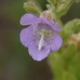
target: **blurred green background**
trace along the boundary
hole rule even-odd
[[[44,61],[38,62],[34,61],[29,55],[27,49],[28,48],[26,48],[20,43],[19,36],[20,32],[24,27],[19,24],[19,21],[21,17],[25,12],[26,14],[26,12],[23,8],[23,3],[27,0],[0,0],[0,80],[51,80],[53,76],[52,77],[52,73],[47,63],[47,59],[43,60]],[[66,22],[75,18],[80,18],[80,3],[74,3],[71,7],[66,15],[61,18],[61,20],[64,22],[62,23],[66,23]],[[44,11],[46,8],[45,4],[47,3],[47,0],[36,0],[41,6]]]

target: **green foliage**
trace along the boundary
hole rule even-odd
[[[57,13],[60,17],[66,14],[73,3],[73,0],[65,0],[66,1],[62,3],[61,2],[59,7],[58,5],[58,8],[56,12],[57,12]]]
[[[50,9],[52,9],[54,13],[58,14],[56,15],[60,17],[61,17],[61,16],[66,14],[70,7],[74,1],[72,0],[48,0],[48,1],[51,5]]]
[[[72,46],[64,47],[63,48],[62,52],[63,54],[62,55],[64,59],[68,62],[71,62],[69,61],[73,58],[71,57],[74,57],[77,50],[78,49],[74,46],[76,45],[70,45]]]
[[[75,75],[77,79],[75,80],[80,80],[80,52],[76,52],[76,53],[72,60],[70,65],[69,66],[69,71],[70,71]]]
[[[27,1],[29,2],[25,2],[23,8],[24,6],[24,9],[28,12],[36,15],[39,16],[41,12],[41,8],[37,5],[31,1]]]
[[[67,23],[66,24],[64,27],[64,32],[68,34],[77,33],[79,33],[80,31],[80,19],[75,19],[71,21],[70,21]]]
[[[56,1],[58,0],[47,0],[52,6],[56,5]]]
[[[53,52],[55,53],[51,53],[49,57],[48,62],[55,77],[55,80],[61,80],[62,78],[63,73],[64,69],[64,61],[61,56],[58,52]]]
[[[49,58],[48,62],[50,66],[53,73],[54,73],[55,79],[56,80],[80,80],[79,74],[80,74],[79,72],[80,68],[79,70],[80,64],[80,60],[79,62],[80,58],[80,54],[78,52],[77,54],[77,49],[74,45],[70,45],[72,46],[69,46],[65,48],[63,47],[62,51],[61,52],[62,52],[60,55],[60,52],[50,53],[52,54],[49,56]]]
[[[76,80],[76,79],[75,75],[69,72],[65,71],[64,71],[62,80]]]

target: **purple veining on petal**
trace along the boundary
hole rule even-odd
[[[40,61],[46,58],[49,54],[50,50],[50,46],[47,46],[43,47],[39,52],[38,47],[35,42],[32,42],[29,46],[28,50],[29,48],[29,53],[32,58],[37,61]]]
[[[38,17],[33,15],[34,14],[25,14],[21,17],[20,22],[20,24],[23,25],[30,25],[38,22],[39,18]]]

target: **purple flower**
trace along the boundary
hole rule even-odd
[[[20,40],[22,44],[26,47],[28,47],[29,54],[34,60],[39,61],[43,60],[44,59],[48,56],[50,52],[59,50],[60,46],[61,48],[62,42],[62,38],[58,35],[57,31],[61,31],[61,29],[59,25],[55,22],[53,21],[49,21],[48,19],[44,18],[40,18],[35,16],[31,14],[26,14],[22,16],[20,22],[20,24],[26,26],[24,25],[29,25],[29,27],[23,29],[20,34]]]

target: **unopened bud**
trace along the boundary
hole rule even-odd
[[[36,4],[30,1],[27,2],[26,1],[23,5],[23,7],[27,12],[32,13],[36,15],[39,15],[41,12],[41,10],[38,6],[34,5]]]
[[[45,18],[51,21],[53,20],[52,12],[48,10],[47,10],[43,12],[42,12],[40,16],[40,18]]]

